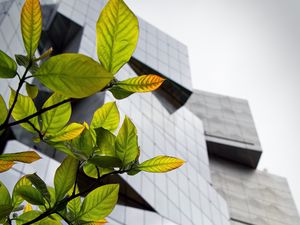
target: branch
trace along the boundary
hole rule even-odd
[[[69,224],[72,224],[70,220],[69,222],[69,219],[59,212],[57,210],[56,214],[58,214],[63,220]]]
[[[35,113],[20,120],[14,121],[16,122],[6,123],[5,122],[1,125],[0,126],[0,130],[13,126],[14,126],[21,123],[27,122],[31,119],[42,114],[43,113],[52,109],[68,102],[70,102],[73,100],[70,98],[62,101],[51,106],[44,108],[43,108]]]
[[[11,115],[16,104],[19,94],[20,91],[23,84],[24,84],[26,77],[27,74],[32,64],[32,62],[29,62],[29,64],[24,73],[18,85],[18,88],[17,88],[15,97],[11,106],[9,110],[5,120],[3,124],[0,126],[0,130],[1,130],[6,127],[9,123],[8,122]]]

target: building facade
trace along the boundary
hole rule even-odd
[[[210,169],[213,185],[217,190],[225,199],[229,207],[230,219],[232,225],[300,225],[300,220],[299,215],[294,202],[286,179],[269,173],[265,171],[256,170],[262,151],[248,102],[246,100],[195,90],[185,106],[203,120],[205,137],[209,154]]]
[[[121,80],[143,74],[156,73],[168,79],[159,90],[152,93],[135,94],[126,99],[117,102],[123,118],[125,114],[129,116],[137,127],[141,151],[141,161],[157,155],[173,155],[188,161],[182,168],[165,174],[140,173],[132,177],[125,175],[116,178],[121,184],[121,194],[118,204],[108,219],[110,225],[206,225],[253,224],[257,225],[274,224],[278,225],[289,224],[275,220],[271,223],[265,223],[236,215],[255,214],[248,203],[246,211],[234,203],[224,183],[231,183],[230,179],[237,179],[236,188],[240,188],[240,177],[235,177],[233,170],[219,162],[217,157],[223,158],[226,162],[230,159],[237,163],[243,164],[256,175],[261,173],[254,170],[262,152],[249,109],[240,102],[234,108],[230,98],[225,101],[196,97],[194,98],[191,79],[187,47],[173,38],[139,18],[140,34],[137,48],[129,63],[118,72],[117,77]],[[100,12],[106,1],[100,0],[65,0],[53,1],[41,1],[44,16],[42,37],[39,49],[42,52],[52,45],[56,54],[67,52],[78,52],[92,57],[97,60],[95,44],[95,25]],[[10,171],[0,174],[0,179],[12,190],[15,181],[23,174],[36,172],[52,186],[55,169],[64,157],[62,153],[42,145],[33,145],[28,134],[19,127],[14,127],[8,139],[15,139],[6,142],[4,152],[23,151],[34,147],[43,154],[43,159],[30,165],[18,164]],[[25,54],[20,30],[19,17],[23,0],[0,1],[0,49],[6,52],[12,57],[16,54]],[[110,93],[98,93],[72,105],[74,114],[71,121],[90,121],[94,111],[105,102],[116,101]],[[10,94],[9,86],[16,88],[17,80],[2,80],[0,84],[0,93],[7,102]],[[35,102],[38,106],[49,94],[49,90],[43,89],[43,95]],[[210,107],[198,107],[199,111],[206,109],[200,116],[191,106],[204,104]],[[239,109],[244,112],[242,116],[233,109]],[[225,107],[224,113],[219,111],[219,107]],[[218,177],[227,180],[219,183]],[[283,207],[289,205],[289,197]],[[235,207],[241,211],[234,214]],[[184,106],[189,98],[188,107]]]

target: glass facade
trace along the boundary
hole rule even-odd
[[[168,98],[160,100],[169,93],[166,87],[163,93],[157,93],[135,94],[126,99],[117,102],[123,118],[125,114],[129,116],[137,126],[141,151],[141,162],[151,157],[162,154],[176,156],[184,159],[188,162],[180,169],[164,174],[141,173],[132,177],[124,175],[121,177],[125,184],[132,189],[149,205],[152,210],[141,209],[119,204],[109,218],[109,224],[122,224],[127,225],[138,224],[161,225],[182,224],[187,225],[191,224],[198,225],[229,225],[229,216],[226,202],[211,185],[211,181],[207,151],[205,142],[203,126],[201,120],[184,107],[181,107],[187,98],[177,104],[173,109],[171,115],[168,106]],[[145,69],[151,69],[168,78],[171,86],[174,94],[182,95],[181,90],[185,91],[187,97],[191,92],[191,81],[187,50],[185,46],[141,19],[140,20],[140,40],[133,56]],[[57,9],[59,13],[83,28],[78,52],[91,56],[97,61],[95,43],[95,24],[101,10],[104,5],[104,1],[94,0],[60,0]],[[0,36],[4,41],[0,40],[0,48],[12,56],[17,53],[25,54],[20,33],[19,20],[19,13],[22,1],[14,0],[0,28]],[[12,172],[16,178],[21,174],[35,171],[51,185],[55,169],[59,163],[43,155],[47,162],[39,162],[24,166],[20,164],[13,171],[0,175],[11,190],[13,186],[12,179],[7,179]],[[89,122],[91,113],[105,101],[114,101],[113,96],[108,93],[104,96],[98,94],[81,102],[73,107],[76,118],[82,117]],[[7,101],[9,94],[8,84],[15,88],[17,84],[16,80],[1,80],[0,92]],[[116,76],[120,79],[138,76],[130,65],[125,65]],[[19,141],[8,142],[5,152],[21,150]],[[61,161],[61,155],[54,152],[50,155]],[[40,1],[48,4],[50,1]]]

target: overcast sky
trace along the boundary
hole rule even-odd
[[[260,170],[266,168],[271,173],[287,177],[298,208],[300,210],[300,183],[299,179],[300,169],[300,24],[300,2],[295,0],[178,0],[125,0],[135,13],[188,46],[194,88],[246,99],[248,99],[263,149],[263,154],[259,166]]]

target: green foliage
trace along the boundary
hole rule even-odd
[[[58,93],[67,97],[77,98],[81,98],[89,96],[101,90],[110,82],[113,77],[111,73],[107,72],[102,65],[95,61],[91,58],[81,54],[67,53],[52,57],[43,63],[39,69],[34,75],[40,82],[50,89]]]
[[[120,119],[119,112],[118,110],[115,102],[109,102],[105,104],[102,107],[95,111],[93,118],[91,122],[91,128],[97,128],[101,127],[113,132],[114,131],[116,130],[119,124]]]
[[[12,115],[15,120],[20,120],[29,116],[37,112],[36,108],[33,101],[30,97],[22,95],[23,94],[18,94],[18,99],[12,112]],[[36,130],[31,126],[33,125],[35,128],[39,130],[40,130],[40,128],[37,117],[35,117],[29,120],[29,121],[32,125],[31,125],[28,123],[21,123],[20,125],[27,130],[33,133],[36,133]],[[14,100],[16,97],[16,92],[12,88],[9,103],[9,107],[12,107]]]
[[[42,26],[41,10],[39,0],[25,0],[21,14],[21,29],[24,45],[27,55],[15,55],[16,62],[0,50],[0,78],[12,78],[18,75],[19,79],[19,84],[16,90],[11,89],[11,94],[8,105],[0,95],[0,136],[5,129],[18,124],[35,135],[32,141],[37,142],[41,141],[68,155],[56,170],[54,178],[54,188],[48,186],[36,173],[24,175],[15,185],[11,197],[5,186],[0,182],[0,223],[9,224],[11,219],[15,220],[17,225],[25,224],[61,224],[62,219],[71,224],[102,225],[106,222],[105,218],[111,213],[118,200],[119,184],[102,185],[102,180],[108,176],[125,173],[129,175],[135,175],[141,171],[152,172],[167,172],[182,165],[184,161],[175,157],[161,156],[139,163],[140,151],[138,141],[137,130],[131,119],[126,116],[119,130],[120,122],[120,114],[116,102],[108,102],[95,111],[90,124],[74,122],[69,123],[72,113],[71,101],[75,98],[84,98],[105,90],[110,90],[116,99],[123,99],[137,92],[155,91],[165,80],[157,75],[142,75],[118,82],[114,76],[130,59],[136,46],[139,32],[137,18],[122,0],[109,0],[100,15],[96,25],[96,32],[97,52],[100,63],[85,55],[73,53],[62,54],[51,57],[52,47],[36,59],[35,54],[40,38]],[[31,163],[39,159],[39,155],[34,151],[0,154],[0,173],[9,170],[16,162]],[[53,91],[50,97],[37,108],[33,100],[39,95],[39,88],[27,82],[29,77],[35,77],[45,86]],[[78,188],[78,177],[81,170],[89,177],[95,178],[95,181],[85,187]],[[21,67],[25,67],[25,72],[21,75],[17,73],[17,64]],[[20,94],[23,85],[26,85],[27,96]],[[15,120],[11,123],[11,117]]]
[[[35,85],[30,84],[26,82],[26,90],[29,97],[33,99],[37,97],[39,90]]]
[[[26,185],[19,187],[16,194],[18,195],[25,200],[30,203],[34,205],[42,205],[44,204],[44,200],[42,195],[38,190],[34,188],[30,185]]]
[[[117,202],[119,189],[119,185],[117,184],[108,184],[110,185],[105,185],[97,188],[89,193],[85,198],[80,209],[79,216],[77,217],[81,220],[86,221],[96,221],[102,219],[103,219],[110,214]]]
[[[138,36],[139,31],[138,26],[138,21],[136,17],[123,1],[124,0],[110,0],[104,8],[101,13],[96,25],[96,30],[97,38],[96,40],[98,57],[103,66],[109,71],[113,74],[116,74],[119,69],[126,63],[128,62],[132,55],[136,47]]]
[[[117,136],[116,141],[116,151],[117,155],[122,162],[124,166],[125,166],[132,162],[136,160],[139,155],[139,149],[137,139],[137,132],[135,127],[131,120],[126,116]]]
[[[62,105],[61,105],[50,110],[46,112],[41,115],[42,123],[42,132],[46,135],[51,134],[49,135],[54,134],[62,129],[68,122],[71,116],[71,105],[70,103],[66,103]],[[62,101],[66,99],[67,98],[63,96],[56,93],[53,93],[44,104],[42,108],[44,108],[49,107]]]
[[[14,78],[17,73],[17,65],[15,61],[2,51],[0,49],[0,78]]]
[[[79,161],[69,156],[65,158],[65,159],[56,171],[54,179],[54,184],[56,197],[56,201],[58,201],[64,198],[65,194],[69,191],[72,186],[73,188],[76,179],[77,169]]]

